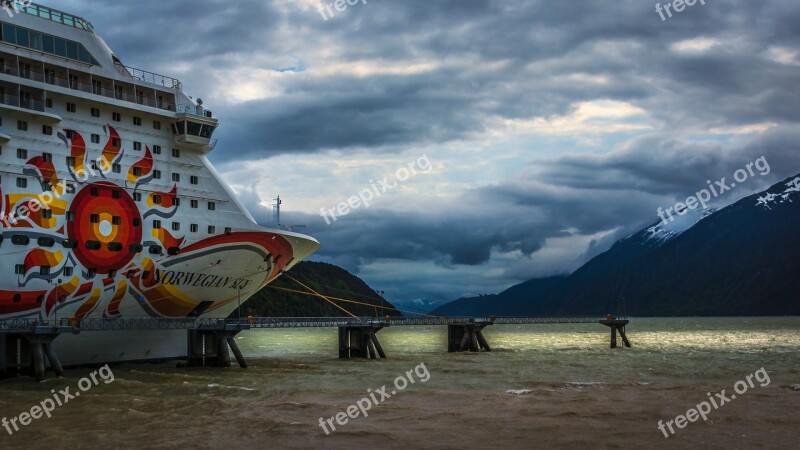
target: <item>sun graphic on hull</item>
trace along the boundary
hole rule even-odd
[[[39,248],[27,250],[22,262],[16,266],[17,289],[0,291],[0,317],[30,317],[51,318],[63,309],[68,317],[79,319],[91,316],[120,317],[122,303],[127,300],[133,303],[135,310],[155,317],[184,317],[214,310],[233,301],[235,295],[223,295],[210,299],[202,293],[211,289],[239,291],[251,282],[243,276],[219,275],[172,270],[179,258],[184,267],[202,263],[208,268],[203,258],[216,258],[233,246],[258,259],[263,276],[257,283],[265,285],[280,274],[292,257],[293,247],[282,236],[267,232],[241,232],[212,236],[187,246],[184,236],[176,236],[160,226],[160,219],[175,218],[179,208],[177,184],[165,192],[148,189],[148,184],[156,178],[155,162],[149,147],[133,149],[143,154],[124,173],[120,163],[125,153],[120,135],[112,126],[106,125],[108,141],[97,159],[91,159],[83,137],[77,131],[66,129],[58,135],[69,149],[64,180],[60,180],[51,155],[36,156],[26,162],[22,173],[38,180],[42,193],[16,193],[4,195],[0,187],[0,211],[3,215],[3,237],[11,236],[14,244],[37,243]],[[148,218],[154,218],[152,227],[144,227]]]

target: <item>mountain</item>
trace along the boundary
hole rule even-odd
[[[595,257],[569,276],[532,280],[515,286],[495,296],[459,299],[434,310],[435,315],[547,315],[580,314],[603,315],[609,312],[643,316],[800,315],[800,232],[800,175],[789,178],[760,193],[750,196],[717,211],[696,210],[667,223],[659,222],[615,243],[608,251]]]
[[[373,305],[369,306],[338,301],[336,303],[359,317],[369,317],[389,315],[396,316],[401,315],[390,302],[384,300],[382,310],[380,296],[362,280],[337,266],[320,262],[302,261],[286,273],[320,294]],[[265,317],[338,317],[348,315],[321,298],[311,295],[300,294],[284,291],[276,288],[290,289],[305,292],[309,291],[285,275],[283,275],[253,296],[242,305],[242,315],[251,315]],[[236,317],[237,313],[235,310],[231,317]]]

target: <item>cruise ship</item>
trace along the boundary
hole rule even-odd
[[[213,138],[219,120],[204,105],[185,94],[180,80],[126,66],[85,19],[34,3],[9,1],[0,16],[0,279],[0,318],[54,320],[95,318],[182,317],[225,318],[252,295],[319,248],[319,242],[308,236],[287,231],[261,228],[206,159],[217,143]],[[118,332],[64,334],[54,344],[65,365],[180,358],[186,355],[186,331]]]

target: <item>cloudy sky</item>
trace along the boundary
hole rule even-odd
[[[800,172],[800,4],[795,0],[708,0],[661,19],[652,0],[582,1],[494,0],[366,0],[323,18],[320,0],[140,0],[133,2],[98,0],[54,0],[46,4],[86,17],[126,64],[181,78],[189,95],[202,98],[222,123],[212,161],[263,225],[270,221],[269,203],[279,194],[284,201],[282,223],[308,225],[303,230],[324,244],[316,259],[342,265],[394,300],[430,299],[444,302],[465,295],[497,292],[525,279],[569,272],[619,239],[658,219],[655,209],[670,206],[749,163],[764,155],[772,169],[767,176],[755,175],[718,200],[722,205]],[[320,213],[375,185],[387,177],[392,189],[327,225]],[[411,162],[424,169],[399,182]]]

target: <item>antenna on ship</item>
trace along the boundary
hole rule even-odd
[[[276,229],[281,229],[280,220],[280,207],[282,203],[282,202],[279,195],[275,200],[277,202],[271,206],[273,206],[273,220]]]
[[[282,202],[279,195],[275,200],[276,203],[272,204],[273,210],[273,221],[276,229],[283,229],[288,231],[292,231],[296,228],[305,228],[307,225],[281,225],[280,220],[280,209]]]

